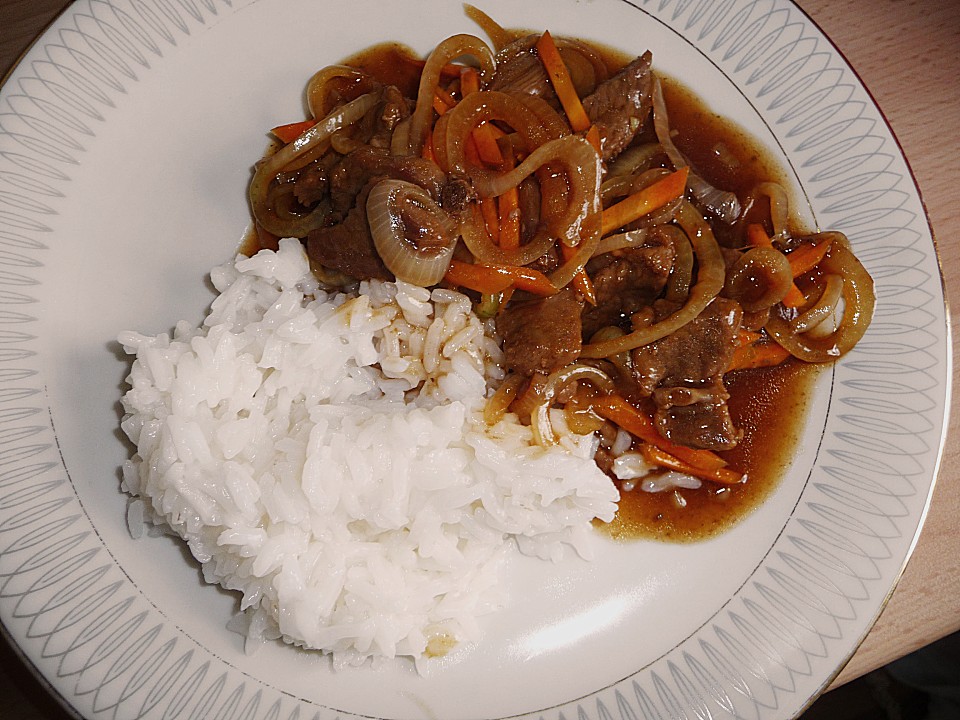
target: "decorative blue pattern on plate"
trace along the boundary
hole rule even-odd
[[[725,78],[773,135],[797,177],[818,225],[845,231],[877,282],[878,310],[867,337],[834,371],[820,447],[797,501],[759,563],[734,593],[674,646],[642,667],[611,667],[609,683],[578,700],[556,691],[557,702],[532,710],[519,700],[517,712],[531,717],[592,719],[790,717],[827,683],[870,627],[912,548],[932,488],[942,444],[949,363],[943,292],[933,244],[916,188],[894,140],[864,88],[830,44],[793,5],[781,1],[681,0],[638,4],[605,0],[583,9],[573,2],[556,2],[539,12],[545,20],[604,37],[601,20],[608,13],[657,27]],[[97,515],[93,482],[116,488],[114,478],[88,478],[74,471],[55,423],[61,408],[77,399],[59,393],[65,382],[50,379],[70,358],[70,340],[50,340],[51,322],[67,311],[51,300],[65,273],[64,247],[92,239],[72,236],[77,208],[67,202],[89,178],[82,172],[116,135],[118,110],[144,101],[146,81],[204,34],[231,33],[227,19],[264,8],[258,3],[170,0],[87,0],[74,4],[35,45],[8,80],[0,100],[0,619],[27,658],[66,704],[88,717],[293,719],[347,717],[355,708],[329,705],[258,676],[188,633],[177,617],[134,581],[127,555]],[[487,3],[492,14],[514,25],[510,2]],[[112,436],[83,438],[95,450],[120,442]],[[258,96],[255,85],[232,97],[241,104]],[[472,716],[468,697],[458,716]]]

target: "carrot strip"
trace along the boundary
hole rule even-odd
[[[591,305],[596,306],[597,302],[596,293],[592,281],[583,267],[574,276],[571,282],[576,290],[583,299]],[[565,262],[570,260],[576,253],[576,248],[565,245],[560,243],[561,252]]]
[[[742,327],[738,329],[735,339],[738,348],[750,345],[761,339],[762,333],[751,331]]]
[[[726,485],[739,484],[745,480],[745,475],[726,468],[721,468],[710,470],[696,467],[685,462],[660,448],[650,444],[643,444],[640,449],[646,460],[652,464],[706,480]]]
[[[522,266],[511,266],[489,265],[499,273],[512,278],[512,286],[516,289],[543,296],[556,295],[557,289],[545,274],[534,269]]]
[[[445,275],[445,279],[453,285],[468,288],[484,294],[496,294],[504,291],[512,284],[513,279],[498,272],[489,266],[466,263],[453,259]]]
[[[794,282],[781,301],[781,302],[785,307],[794,309],[799,308],[806,303],[806,297]]]
[[[461,93],[463,97],[480,90],[480,76],[478,71],[472,67],[465,67],[460,71]]]
[[[439,86],[435,90],[433,102],[434,110],[441,116],[454,107],[457,103],[456,99],[448,92]]]
[[[599,154],[602,153],[601,140],[599,129],[596,125],[591,125],[585,134],[585,138],[594,148]]]
[[[620,396],[616,394],[597,399],[592,406],[596,412],[638,438],[671,454],[692,466],[705,470],[715,470],[726,466],[726,461],[711,451],[686,447],[673,442],[661,435],[654,425],[651,417],[639,410]]]
[[[790,265],[792,274],[794,278],[804,274],[814,269],[823,259],[830,248],[831,240],[822,240],[817,243],[805,243],[794,250],[786,254],[787,259]]]
[[[640,190],[621,201],[602,211],[602,235],[606,235],[661,207],[684,194],[689,169],[685,166],[664,177],[647,187]]]
[[[746,229],[746,237],[749,244],[755,247],[772,247],[772,240],[767,233],[763,226],[757,223],[750,223]]]
[[[494,126],[484,122],[477,127],[472,131],[471,136],[476,145],[479,158],[485,163],[499,167],[504,163],[504,157],[497,140],[497,132]]]
[[[488,234],[494,244],[500,245],[500,234],[499,219],[497,211],[495,198],[481,198],[479,202],[480,211]]]
[[[314,126],[318,122],[314,119],[281,125],[271,129],[271,133],[285,144],[292,142],[304,132]]]
[[[727,371],[775,366],[785,361],[791,353],[775,342],[754,342],[736,348]]]
[[[511,287],[538,295],[554,295],[558,290],[543,273],[526,267],[464,263],[453,259],[445,277],[450,283],[488,294],[499,293]]]
[[[587,130],[591,124],[571,79],[569,72],[549,31],[545,31],[536,44],[538,54],[570,123],[574,131],[578,132]]]

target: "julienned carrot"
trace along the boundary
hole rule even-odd
[[[583,267],[574,276],[571,282],[578,293],[585,301],[594,306],[597,304],[595,289],[591,280]],[[567,246],[561,243],[560,246],[562,255],[565,262],[570,260],[576,253],[576,248]]]
[[[484,122],[474,129],[470,135],[476,145],[479,157],[483,162],[498,167],[502,165],[504,161],[504,157],[497,140],[497,136],[500,131],[488,123]]]
[[[794,278],[804,274],[812,270],[823,260],[831,245],[831,241],[829,239],[814,243],[805,243],[785,255],[790,265],[792,274]]]
[[[478,71],[472,67],[465,67],[460,71],[461,89],[461,93],[463,97],[480,90],[480,76]]]
[[[485,163],[496,166],[503,164],[503,156],[497,142],[497,136],[503,134],[499,129],[484,121],[472,131],[471,135],[476,146],[479,158]],[[471,67],[464,67],[460,75],[460,93],[464,98],[471,94],[480,90],[480,76],[478,71]]]
[[[675,443],[663,437],[655,427],[652,418],[639,410],[620,396],[613,394],[594,401],[593,408],[598,414],[611,421],[636,437],[659,448],[692,466],[705,470],[716,470],[725,467],[726,461],[711,451],[686,447]]]
[[[660,448],[650,444],[643,444],[640,449],[646,460],[652,464],[699,478],[726,485],[737,484],[744,481],[745,475],[726,468],[708,469],[696,467],[685,462]]]
[[[503,292],[509,287],[544,296],[556,294],[557,289],[543,273],[526,267],[464,263],[453,259],[445,277],[450,283],[488,294]]]
[[[754,368],[769,367],[782,364],[791,354],[776,342],[752,342],[735,349],[727,371]]]
[[[772,240],[766,232],[762,225],[756,223],[752,223],[747,226],[746,233],[748,243],[755,247],[773,247]],[[796,284],[792,283],[785,296],[781,299],[781,303],[786,307],[791,308],[797,308],[803,305],[806,301],[806,297]],[[793,277],[798,276],[793,273]]]
[[[585,139],[591,144],[598,153],[602,153],[601,143],[601,139],[598,126],[594,124],[590,126],[585,135]]]
[[[742,327],[738,329],[735,337],[735,341],[738,348],[750,345],[761,339],[762,335],[761,333],[748,330]]]
[[[512,284],[512,278],[506,277],[489,266],[466,263],[453,259],[445,275],[445,279],[453,285],[474,290],[481,293],[493,295],[502,292]]]
[[[496,199],[491,197],[479,199],[480,212],[483,218],[485,227],[490,238],[494,244],[499,245],[500,241],[500,234],[499,221],[496,204]]]
[[[537,52],[572,127],[575,132],[585,131],[592,125],[588,117],[574,86],[567,68],[549,31],[545,31],[536,44]]]
[[[491,265],[497,272],[512,278],[512,287],[518,290],[522,290],[536,295],[547,296],[556,294],[557,289],[545,274],[533,269],[521,266],[511,266]]]
[[[623,200],[602,211],[602,235],[606,235],[661,207],[684,194],[689,168],[684,166],[650,185],[630,195]]]
[[[435,88],[433,104],[434,108],[438,115],[442,115],[446,112],[454,107],[457,103],[456,99],[448,92],[439,86]]]
[[[271,133],[285,144],[293,141],[301,135],[301,134],[315,125],[317,121],[313,119],[308,120],[281,125],[271,129]]]

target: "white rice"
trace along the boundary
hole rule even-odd
[[[123,489],[132,495],[128,517],[134,532],[141,521],[170,529],[187,542],[207,581],[240,592],[250,641],[277,638],[332,654],[336,666],[360,664],[371,658],[427,657],[480,635],[477,617],[503,605],[497,570],[506,553],[516,551],[556,561],[570,548],[589,558],[591,519],[612,520],[619,492],[592,460],[596,445],[592,436],[567,438],[549,451],[533,445],[530,430],[510,415],[493,427],[486,426],[480,412],[491,385],[502,377],[501,355],[490,330],[472,313],[468,297],[446,290],[428,290],[403,283],[362,282],[358,294],[325,294],[315,284],[299,241],[282,240],[279,252],[264,251],[212,270],[211,279],[219,294],[200,329],[181,321],[171,337],[125,332],[118,338],[133,360],[121,427],[138,449],[124,469]]]

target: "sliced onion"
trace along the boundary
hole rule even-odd
[[[838,275],[843,278],[842,296],[844,305],[842,319],[834,331],[824,336],[813,337],[811,333],[795,333],[788,318],[774,312],[765,326],[767,333],[794,356],[808,362],[827,362],[835,360],[850,350],[864,335],[871,321],[876,301],[872,278],[844,241],[835,240],[819,266],[824,273]]]
[[[480,197],[493,197],[516,185],[523,176],[516,178],[516,171],[509,177],[510,173],[490,169],[470,163],[467,158],[467,144],[473,130],[482,123],[495,120],[504,122],[514,129],[522,141],[525,152],[530,153],[551,140],[559,138],[563,133],[561,127],[545,122],[546,112],[544,104],[495,91],[484,91],[469,95],[443,116],[434,130],[435,144],[443,144],[442,154],[450,171],[469,175]],[[556,112],[546,106],[556,117]]]
[[[336,132],[360,120],[379,103],[380,93],[374,92],[363,95],[336,109],[315,125],[262,162],[257,168],[249,188],[249,196],[254,216],[259,224],[269,232],[281,237],[305,237],[309,231],[321,225],[327,215],[327,208],[322,206],[303,216],[279,216],[270,201],[270,186],[279,172],[290,169],[291,165],[307,156],[323,153],[329,146],[331,136]]]
[[[478,25],[487,34],[491,41],[495,50],[498,51],[511,42],[516,38],[517,34],[506,29],[492,19],[489,15],[473,5],[468,4],[464,4],[463,8],[466,15]]]
[[[337,78],[342,79],[353,85],[356,90],[356,95],[372,91],[373,87],[379,85],[373,78],[357,69],[346,65],[331,65],[323,68],[314,74],[308,82],[306,90],[306,99],[309,110],[314,118],[322,118],[329,114],[333,108],[328,105],[327,92],[329,83]]]
[[[641,246],[645,244],[650,233],[649,229],[643,228],[610,235],[601,239],[593,253],[593,257],[623,249]]]
[[[681,229],[673,225],[665,225],[654,228],[655,232],[670,239],[675,253],[674,260],[664,293],[664,297],[667,301],[680,304],[688,297],[693,276],[694,256],[689,238]]]
[[[426,140],[434,111],[433,105],[434,95],[439,83],[442,68],[456,58],[464,56],[471,56],[479,62],[482,82],[490,82],[495,71],[495,61],[489,46],[476,36],[465,34],[459,34],[450,37],[441,42],[430,55],[421,74],[416,103],[411,121],[408,149],[408,155],[420,156]]]
[[[733,224],[741,213],[741,204],[734,193],[718,189],[705,180],[691,168],[687,181],[687,187],[701,204],[727,224]],[[652,94],[654,127],[657,137],[669,159],[676,169],[691,165],[687,159],[674,144],[670,132],[666,106],[659,78],[654,77]]]
[[[724,284],[725,270],[723,258],[711,228],[697,209],[685,200],[680,207],[677,220],[690,240],[698,261],[697,282],[691,289],[686,302],[680,309],[658,322],[618,338],[589,344],[583,347],[580,356],[586,358],[609,357],[656,341],[674,332],[696,318],[719,293]]]
[[[588,382],[607,394],[614,392],[615,386],[612,379],[600,369],[593,366],[580,363],[573,363],[555,371],[548,376],[542,391],[542,397],[548,402],[552,400],[571,382],[582,381]]]
[[[516,397],[519,389],[525,379],[523,375],[514,373],[507,376],[491,397],[487,400],[483,411],[484,419],[488,425],[494,425],[502,419],[510,405]]]
[[[385,265],[399,280],[424,287],[434,285],[442,279],[450,264],[457,238],[455,224],[441,207],[420,186],[401,180],[387,179],[379,182],[370,190],[366,205],[367,217],[375,247]]]
[[[639,145],[631,146],[624,150],[610,165],[608,169],[608,176],[612,178],[622,176],[628,176],[640,171],[647,169],[653,159],[665,151],[659,143],[647,143]]]
[[[725,285],[725,294],[739,302],[745,311],[754,312],[769,308],[781,301],[791,288],[793,280],[790,265],[785,255],[773,247],[754,247],[743,253],[727,274]]]
[[[558,239],[569,246],[577,247],[577,252],[549,277],[558,288],[565,286],[593,254],[599,239],[599,209],[598,196],[600,173],[600,158],[591,145],[581,138],[572,135],[556,140],[552,140],[537,148],[517,168],[496,177],[493,195],[499,195],[509,188],[517,186],[527,177],[546,165],[562,167],[567,178],[555,173],[555,180],[563,183],[567,190],[565,207],[555,210],[559,205],[543,201],[544,210],[540,227],[530,242],[513,251],[506,251],[490,242],[476,208],[472,219],[463,225],[463,241],[478,260],[484,262],[520,265],[525,265],[542,256]]]
[[[842,297],[843,277],[832,274],[825,277],[822,293],[812,306],[790,321],[791,328],[796,333],[810,332],[835,315]]]
[[[789,210],[789,201],[786,191],[779,183],[771,182],[764,182],[757,185],[750,193],[745,201],[742,215],[744,218],[762,196],[769,199],[769,212],[773,233],[770,240],[782,242],[788,238],[789,234],[788,220]]]

